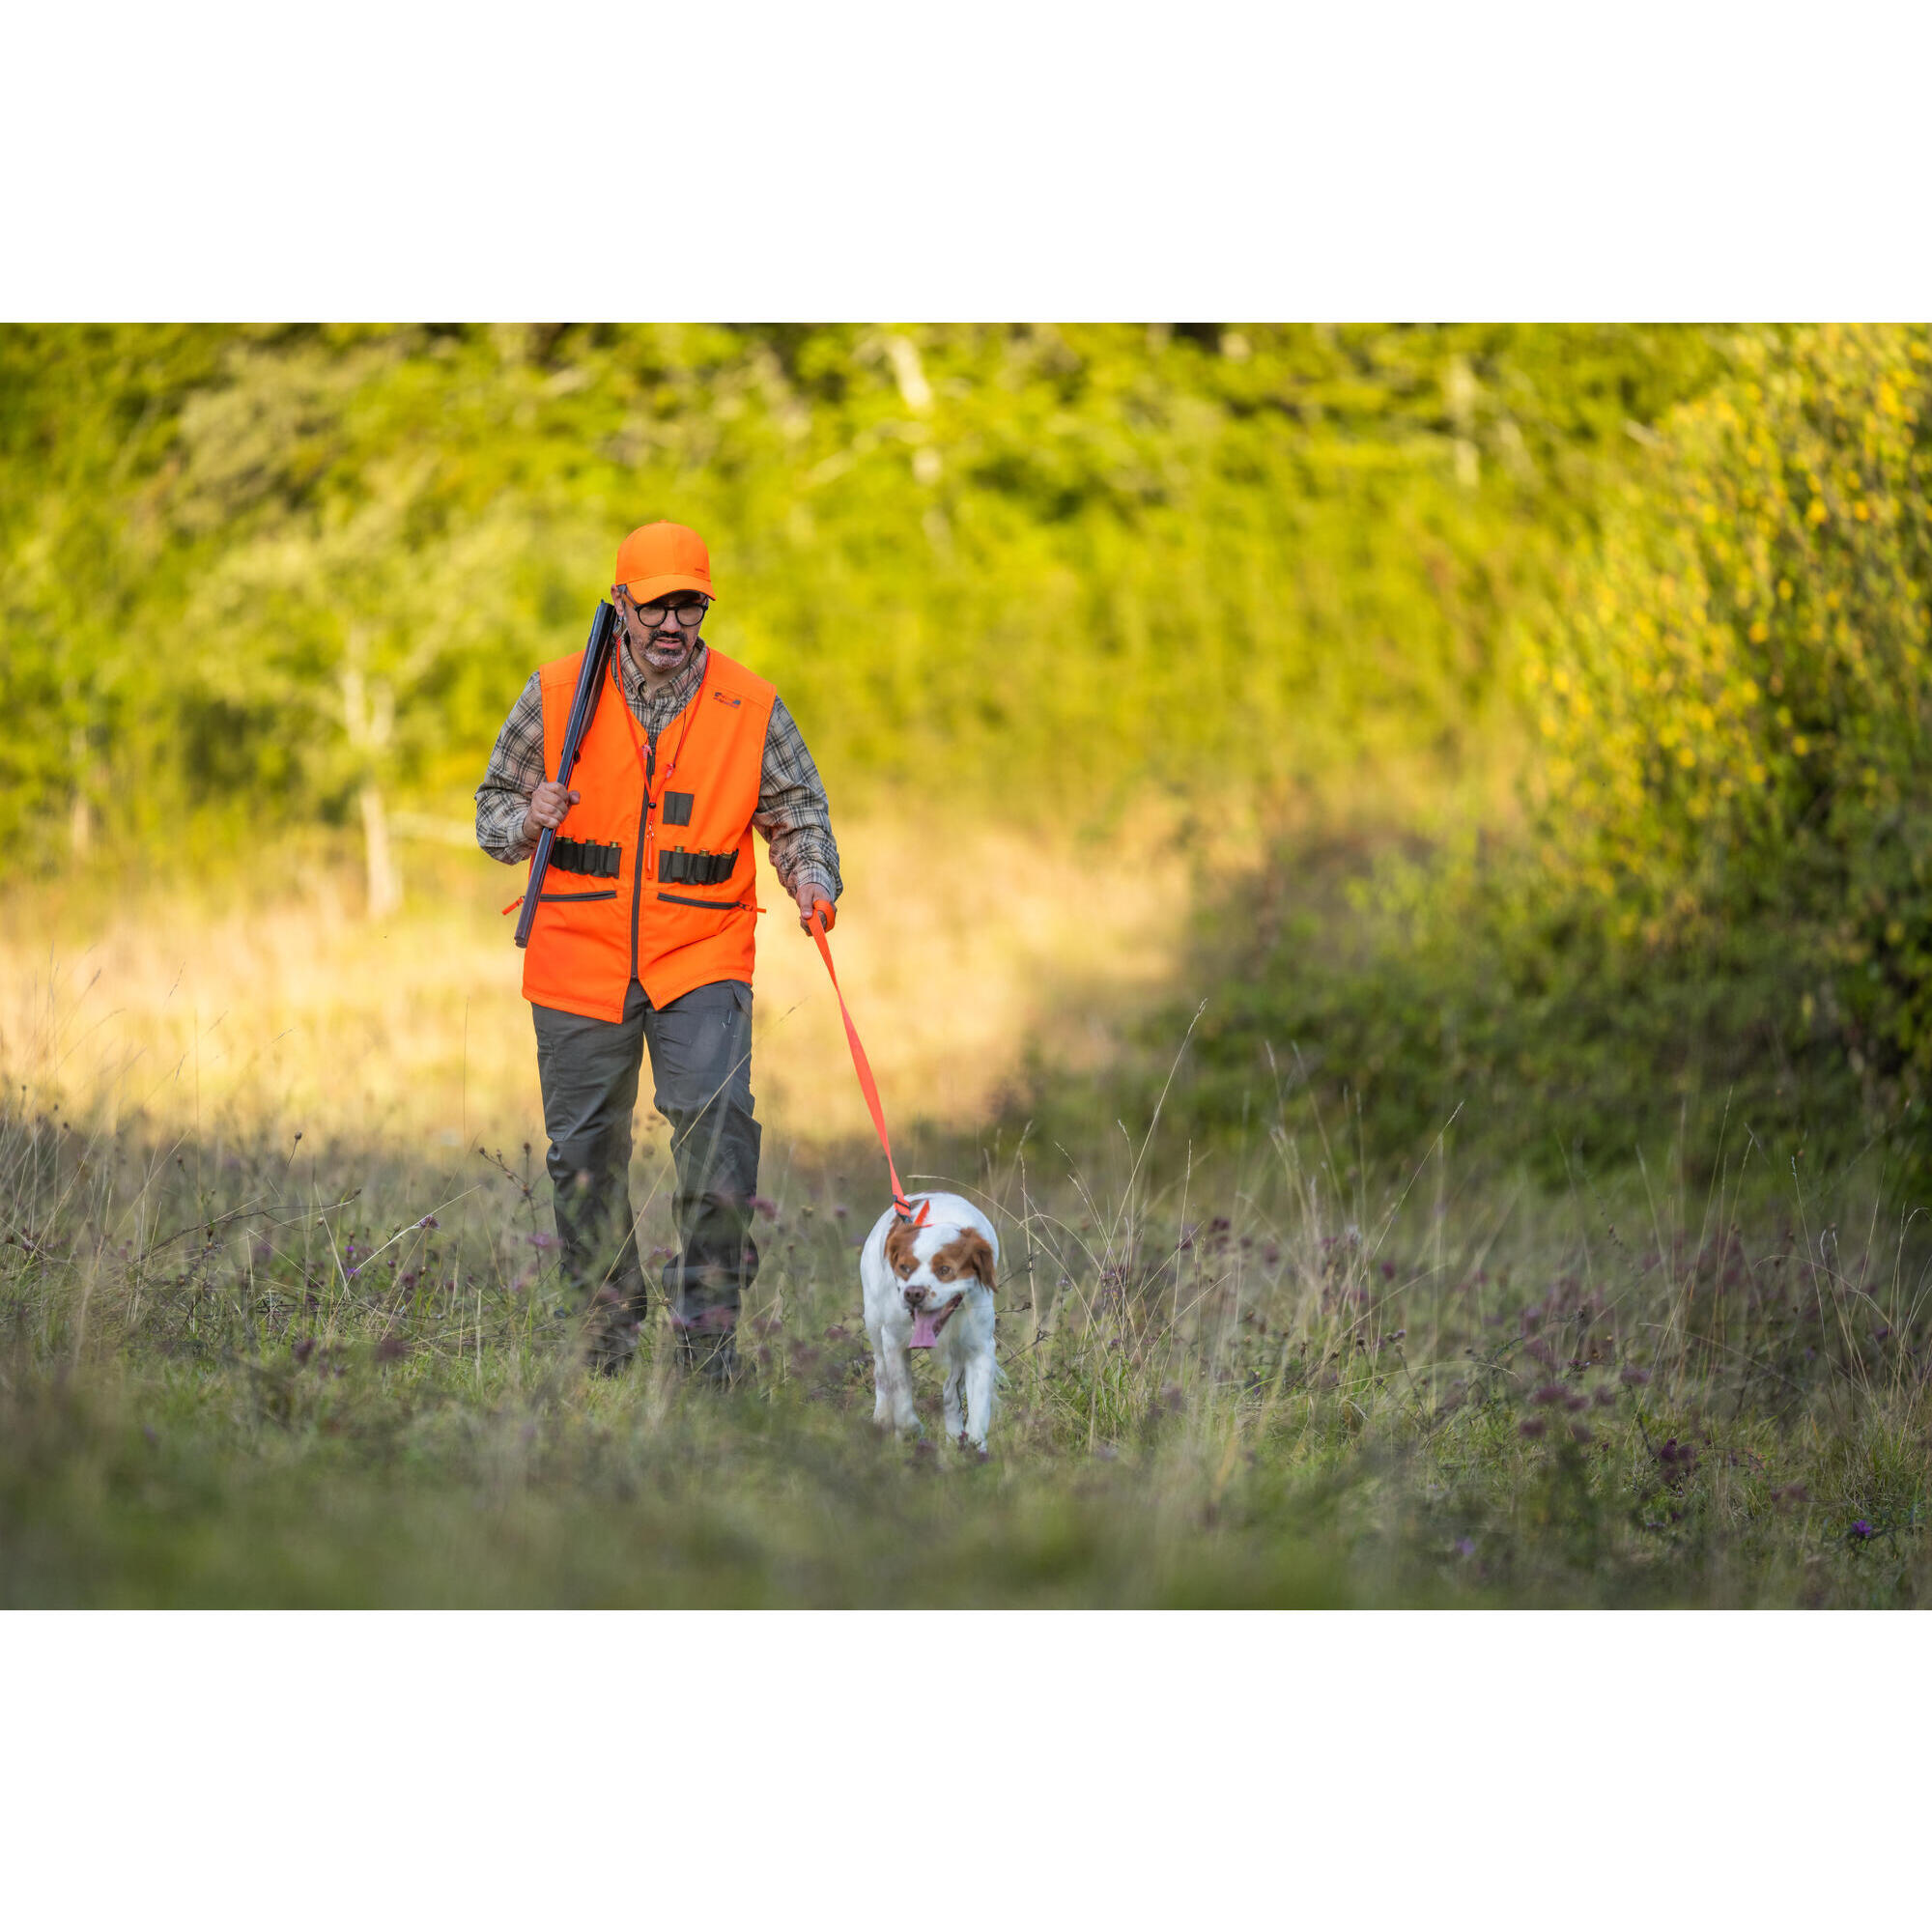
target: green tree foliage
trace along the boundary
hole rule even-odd
[[[1932,1065],[1932,355],[1922,328],[1811,328],[1752,332],[1732,343],[1727,379],[1669,412],[1642,439],[1644,457],[1604,501],[1599,533],[1565,565],[1550,620],[1530,630],[1522,667],[1544,753],[1528,767],[1530,839],[1514,851],[1464,834],[1423,863],[1396,859],[1354,885],[1352,914],[1319,918],[1282,876],[1240,916],[1254,926],[1242,972],[1202,1024],[1198,1070],[1178,1103],[1208,1127],[1273,1101],[1277,1067],[1362,1109],[1371,1141],[1408,1150],[1463,1108],[1463,1128],[1529,1154],[1560,1180],[1572,1156],[1626,1157],[1634,1140],[1690,1125],[1700,1155],[1715,1153],[1722,1119],[1787,1151],[1809,1137],[1839,1152],[1880,1134],[1916,1173],[1932,1153],[1922,1118]]]
[[[111,804],[110,767],[145,773],[173,755],[149,737],[154,611],[175,609],[180,583],[167,578],[173,547],[165,498],[182,407],[198,388],[217,379],[225,343],[216,331],[187,328],[0,327],[0,699],[8,724],[0,749],[0,865],[13,867],[43,857],[56,831],[65,844],[86,846],[95,818]]]
[[[930,796],[984,788],[1008,816],[1073,810],[1088,821],[1152,788],[1208,796],[1232,784],[1273,795],[1398,757],[1464,755],[1511,687],[1500,671],[1647,427],[1723,366],[1724,346],[1697,331],[1516,327],[714,327],[0,330],[0,584],[11,730],[0,772],[0,864],[43,863],[71,848],[78,801],[125,847],[214,851],[283,826],[346,817],[372,787],[450,809],[474,782],[499,720],[531,667],[580,644],[622,531],[658,515],[694,523],[710,539],[722,591],[711,634],[780,682],[844,799],[874,783]]]
[[[1738,379],[1670,418],[1648,470],[1615,511],[1569,603],[1570,619],[1530,662],[1548,747],[1544,854],[1552,892],[1578,896],[1587,927],[1654,977],[1757,946],[1777,958],[1786,1009],[1767,1019],[1787,1051],[1840,1050],[1877,1116],[1924,1097],[1932,1081],[1932,348],[1919,328],[1814,328],[1746,343]]]

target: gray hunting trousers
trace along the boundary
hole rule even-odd
[[[611,1022],[532,1005],[556,1220],[566,1279],[586,1297],[608,1281],[641,1319],[647,1298],[627,1179],[642,1054],[650,1052],[656,1108],[669,1122],[676,1180],[672,1203],[681,1253],[664,1266],[663,1284],[674,1326],[720,1333],[734,1327],[743,1289],[755,1277],[759,1258],[749,1232],[761,1144],[749,1079],[753,988],[739,980],[701,985],[657,1010],[633,980],[621,1021]]]

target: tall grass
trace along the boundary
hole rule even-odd
[[[628,1378],[587,1378],[557,1282],[538,1149],[380,1149],[348,1136],[163,1133],[78,1111],[15,1077],[0,1125],[0,1595],[9,1603],[623,1604],[1918,1603],[1927,1588],[1926,1253],[1917,1222],[1878,1223],[1879,1176],[1854,1169],[1820,1186],[1771,1174],[1747,1137],[1720,1152],[1711,1188],[1686,1186],[1682,1148],[1614,1186],[1579,1175],[1567,1201],[1459,1167],[1450,1127],[1385,1189],[1293,1087],[1237,1152],[1196,1161],[1146,1122],[1065,1146],[916,1134],[907,1166],[980,1199],[1003,1236],[1000,1346],[1009,1384],[988,1464],[930,1436],[905,1443],[874,1434],[853,1248],[878,1206],[868,1151],[806,1145],[769,1169],[758,1235],[766,1262],[746,1315],[753,1387],[726,1398],[681,1381],[658,1328]],[[662,1150],[640,1150],[634,1180],[645,1249],[669,1243]],[[936,1429],[937,1392],[922,1363],[922,1410]]]

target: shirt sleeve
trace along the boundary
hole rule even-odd
[[[481,849],[504,864],[521,864],[534,851],[535,838],[524,837],[523,827],[531,794],[544,778],[541,681],[533,672],[509,713],[493,749],[484,779],[476,793],[475,837]]]
[[[812,884],[816,895],[836,903],[842,893],[838,848],[831,827],[829,806],[820,777],[794,720],[781,699],[774,698],[763,754],[760,794],[753,824],[768,840],[771,860],[782,887],[795,897],[801,884]]]

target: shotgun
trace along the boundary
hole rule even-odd
[[[610,601],[601,601],[594,616],[565,730],[555,781],[566,786],[579,759],[582,742],[593,719],[616,636],[615,611]],[[518,948],[526,948],[555,837],[555,828],[543,827],[534,851],[527,887],[515,934]]]

